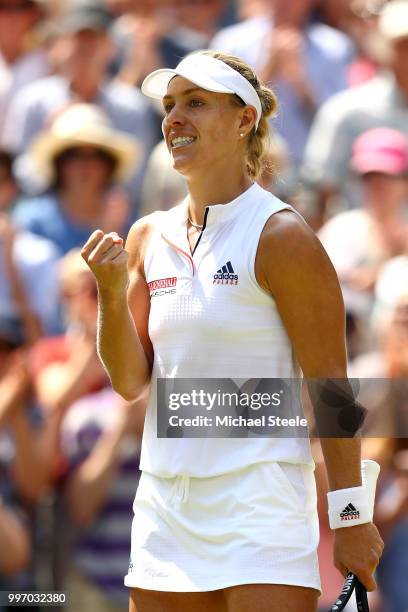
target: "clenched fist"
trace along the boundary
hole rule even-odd
[[[116,232],[111,232],[106,234],[101,230],[94,231],[82,249],[81,254],[96,278],[99,291],[104,293],[117,294],[125,292],[128,286],[129,280],[127,266],[128,254],[123,245],[123,240]]]

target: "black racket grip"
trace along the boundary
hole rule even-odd
[[[354,590],[355,592],[356,600],[358,612],[369,612],[369,609],[366,589],[357,578],[355,574],[349,572],[347,576],[340,594],[331,608],[329,612],[339,612],[343,611]]]
[[[357,607],[358,612],[369,612],[369,608],[367,595],[367,591],[357,578],[355,586],[355,591]]]

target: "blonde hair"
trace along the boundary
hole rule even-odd
[[[263,159],[270,145],[269,140],[269,129],[268,118],[274,115],[277,109],[277,98],[273,91],[267,87],[261,84],[257,76],[250,66],[238,57],[217,51],[206,50],[203,54],[208,55],[225,63],[246,78],[254,88],[258,95],[261,103],[262,111],[262,115],[257,129],[254,127],[249,135],[247,146],[247,164],[248,172],[253,180],[258,180],[264,169]],[[241,106],[245,103],[237,96],[233,96],[232,100]]]

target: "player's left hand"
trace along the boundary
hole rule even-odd
[[[376,526],[372,522],[351,527],[334,529],[334,563],[337,568],[345,578],[348,572],[353,572],[368,591],[373,591],[378,587],[373,575],[378,564],[384,548],[384,543],[380,535]]]

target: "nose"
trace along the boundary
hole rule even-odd
[[[166,115],[163,120],[162,127],[164,134],[172,127],[177,127],[185,125],[185,119],[179,104],[175,104],[171,109]]]

